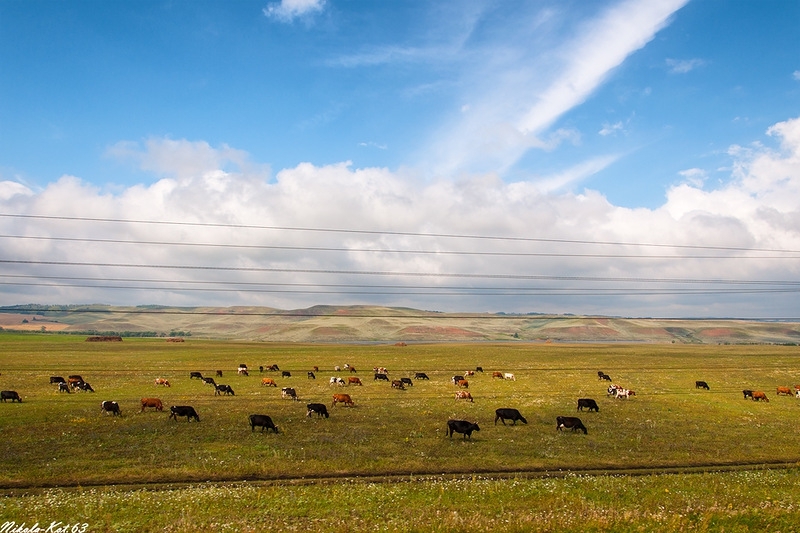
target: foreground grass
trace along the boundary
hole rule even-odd
[[[434,480],[376,484],[359,482],[303,486],[206,485],[163,491],[140,490],[128,491],[111,488],[80,490],[50,490],[34,495],[0,499],[0,525],[7,522],[48,527],[54,520],[69,524],[87,524],[86,531],[145,532],[276,531],[539,531],[594,532],[758,531],[795,532],[800,521],[800,469],[680,475],[569,477],[558,479],[484,479]]]

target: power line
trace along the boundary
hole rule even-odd
[[[47,220],[78,221],[175,226],[206,227],[311,232],[422,237],[487,240],[518,242],[531,242],[569,244],[626,246],[727,251],[740,251],[786,253],[800,254],[800,250],[694,245],[687,245],[656,243],[637,243],[622,241],[597,241],[566,239],[522,237],[511,237],[461,234],[435,233],[348,229],[260,225],[221,223],[212,223],[177,221],[160,221],[129,219],[22,214],[0,213],[0,217]]]
[[[210,243],[175,241],[162,241],[65,237],[0,234],[0,238],[13,239],[114,244],[195,247],[254,250],[274,250],[316,252],[379,253],[426,255],[492,256],[523,257],[553,257],[586,258],[645,259],[800,259],[800,256],[794,255],[764,256],[760,255],[657,255],[606,253],[577,253],[533,252],[430,250],[410,249],[362,248],[328,247],[274,245],[260,245],[221,243]]]

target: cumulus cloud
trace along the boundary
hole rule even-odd
[[[279,2],[268,4],[263,10],[264,15],[282,22],[291,22],[297,18],[323,10],[325,4],[325,0],[282,0]]]
[[[19,288],[6,293],[6,301],[55,303],[68,302],[257,305],[291,308],[317,304],[375,303],[447,310],[545,311],[670,316],[794,316],[794,296],[777,293],[764,302],[763,295],[681,295],[677,290],[715,289],[715,285],[645,282],[657,279],[764,281],[797,278],[797,261],[778,254],[746,250],[800,250],[800,121],[800,117],[772,125],[762,143],[730,148],[731,172],[724,184],[708,190],[703,168],[683,170],[684,181],[668,189],[664,204],[656,209],[616,207],[597,191],[563,192],[563,186],[612,163],[613,157],[590,161],[562,174],[536,180],[507,183],[495,174],[465,175],[457,180],[432,180],[382,168],[354,168],[350,162],[321,166],[304,163],[269,176],[234,148],[184,140],[159,139],[116,145],[112,152],[154,172],[157,180],[110,194],[68,175],[37,192],[7,181],[0,184],[1,212],[82,218],[64,220],[0,217],[0,234],[45,237],[52,240],[4,239],[4,256],[33,264],[6,265],[5,274],[45,279],[80,277],[88,285],[143,285],[147,290],[72,287],[66,282]],[[693,251],[649,244],[716,247],[712,250]],[[631,286],[649,290],[641,297],[626,292]],[[591,281],[599,278],[630,279],[632,283]],[[714,259],[690,258],[692,254],[718,256]],[[503,239],[476,239],[470,236],[499,236]],[[480,288],[456,297],[467,286]],[[84,218],[109,219],[102,224]],[[495,296],[475,293],[491,289]]]

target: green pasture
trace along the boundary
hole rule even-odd
[[[800,461],[800,399],[775,396],[776,386],[800,384],[800,347],[772,346],[586,345],[530,344],[294,345],[201,341],[167,342],[163,339],[126,339],[122,342],[86,343],[83,337],[4,334],[0,336],[0,388],[18,391],[24,402],[0,404],[0,430],[5,438],[0,460],[0,487],[17,487],[129,483],[280,479],[368,475],[607,469]],[[590,433],[556,432],[557,415],[575,415],[578,397],[593,397],[600,404],[600,413],[578,413]],[[424,371],[432,378],[401,391],[373,379],[372,367],[387,366],[393,379]],[[81,374],[97,392],[60,393],[48,382],[51,375]],[[475,402],[456,401],[450,376],[478,366],[486,371],[468,379]],[[470,440],[446,437],[446,422],[450,417],[478,422],[481,428]],[[232,385],[236,396],[215,396],[212,386],[188,378],[191,370],[212,376],[217,369],[224,371],[218,382]],[[596,371],[608,372],[616,383],[637,392],[630,400],[609,399]],[[329,377],[351,375],[332,370],[347,363],[355,367],[364,387],[331,387]],[[495,408],[516,407],[526,416],[529,424],[493,425]],[[252,432],[247,419],[253,413],[271,415],[281,433]],[[202,422],[168,420],[169,405],[193,405]],[[139,412],[141,397],[159,397],[165,405],[165,412]],[[331,418],[306,417],[307,402],[327,403]],[[99,411],[102,399],[119,401],[124,416],[114,418]],[[333,392],[351,393],[356,407],[330,406]],[[771,402],[744,401],[741,389],[765,390]],[[294,386],[302,401],[282,400],[279,386]],[[293,374],[290,378],[257,369],[274,363]],[[515,373],[516,381],[491,378],[494,370]],[[275,377],[279,387],[261,387],[261,376]],[[235,374],[240,362],[251,368],[249,378]],[[711,391],[694,389],[698,378],[709,382]],[[170,389],[153,385],[159,376],[172,382]],[[316,381],[305,377],[313,365],[320,367]]]
[[[800,348],[787,346],[607,345],[515,344],[311,345],[131,339],[116,343],[91,343],[78,336],[0,334],[0,390],[18,390],[24,402],[0,404],[0,489],[0,524],[87,524],[86,531],[313,531],[325,529],[340,531],[794,531],[800,520],[800,468],[799,425],[800,399],[774,396],[776,387],[800,384]],[[372,379],[374,366],[388,367],[392,379],[425,372],[432,378],[400,392]],[[97,392],[58,393],[49,376],[81,374]],[[456,400],[450,377],[478,366],[486,371],[469,378],[474,404]],[[448,417],[477,421],[482,428],[469,440],[444,436]],[[215,396],[211,387],[188,377],[191,370],[212,376],[218,368],[236,396]],[[331,387],[328,381],[345,362],[357,368],[364,387]],[[628,401],[609,398],[597,371],[609,373],[615,383],[637,391]],[[516,407],[528,418],[528,424],[493,425],[495,408]],[[556,432],[555,416],[578,414],[589,434]],[[281,433],[251,431],[246,417],[251,413],[270,414]],[[170,404],[195,406],[202,422],[168,420]],[[783,463],[786,469],[714,472],[716,466]],[[331,418],[307,418],[305,405],[310,402],[327,403]],[[165,412],[139,412],[141,397],[161,397]],[[597,399],[600,413],[575,413],[579,396]],[[118,400],[124,416],[114,418],[99,411],[101,400]],[[333,392],[350,392],[356,407],[330,406]],[[771,402],[744,401],[741,389],[765,390]],[[709,473],[656,475],[662,470],[699,466]],[[296,387],[301,402],[281,399],[280,386]],[[292,373],[290,378],[257,369],[273,363]],[[494,371],[515,373],[516,382],[491,378]],[[279,388],[261,387],[263,376],[274,377]],[[235,374],[240,362],[251,368],[249,378]],[[708,381],[711,391],[694,389],[696,379]],[[171,381],[170,389],[153,385],[159,376]],[[313,365],[320,368],[315,381],[305,377]],[[651,472],[643,476],[624,475],[635,470]]]

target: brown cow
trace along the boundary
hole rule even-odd
[[[277,387],[277,385],[273,378],[262,378],[262,382],[261,385],[264,386],[268,386]]]
[[[785,395],[792,396],[793,394],[791,388],[787,386],[781,386],[777,387],[777,395]]]
[[[342,403],[349,406],[354,406],[354,403],[349,394],[334,394],[333,399],[332,408],[338,403]]]
[[[455,396],[455,400],[462,399],[467,399],[471,402],[475,402],[471,395],[468,391],[456,391]]]
[[[463,379],[457,382],[457,386],[464,388],[468,388],[469,387],[469,383],[467,380]]]
[[[766,402],[770,402],[763,391],[753,391],[752,394],[752,398],[755,402],[756,401],[764,400]]]
[[[169,387],[171,386],[168,380],[164,378],[156,378],[154,382],[155,385],[159,385]]]
[[[492,375],[492,378],[497,378],[504,379],[503,373],[495,371]]]
[[[360,379],[361,378],[355,377],[348,377],[347,384],[350,385],[356,385],[363,386],[363,384]]]
[[[156,398],[141,398],[141,412],[144,412],[145,408],[150,407],[155,408],[156,411],[163,411],[163,405],[160,399]]]
[[[405,386],[401,380],[392,380],[391,384],[391,388],[396,388],[400,390],[405,390]]]

